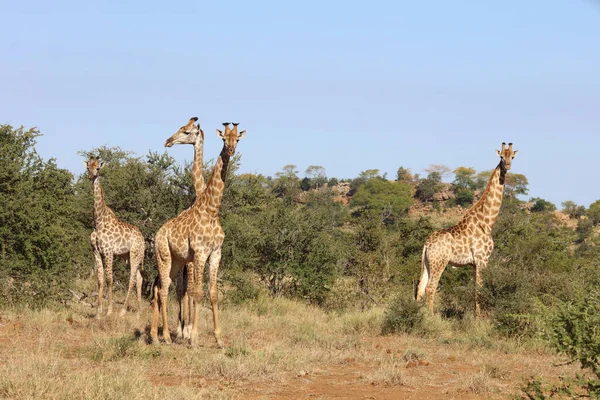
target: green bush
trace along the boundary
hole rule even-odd
[[[425,309],[411,297],[403,293],[392,299],[385,312],[384,321],[382,327],[382,334],[399,333],[423,333],[424,329],[425,313]]]
[[[523,389],[529,399],[544,399],[556,396],[600,398],[600,293],[595,290],[582,300],[570,302],[564,302],[555,307],[553,312],[549,313],[546,323],[547,333],[550,343],[558,353],[567,357],[569,363],[578,363],[587,374],[579,374],[571,378],[562,377],[560,385],[544,385],[539,378],[531,378]]]

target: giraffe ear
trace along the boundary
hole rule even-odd
[[[219,137],[222,139],[224,139],[224,136],[222,131],[218,129],[216,129],[217,135]]]
[[[496,150],[496,154],[501,157],[501,152],[498,150]]]
[[[239,132],[238,136],[238,140],[242,139],[245,135],[246,131],[244,130],[240,132]]]
[[[99,166],[100,169],[103,168],[104,164],[104,162],[102,161],[100,161]]]
[[[88,162],[87,161],[83,161],[85,167],[87,168],[88,166]]]
[[[518,151],[519,150],[515,150],[513,153],[513,158],[517,155]]]

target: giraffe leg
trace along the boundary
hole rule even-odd
[[[136,280],[136,288],[138,304],[137,316],[139,317],[140,314],[143,306],[142,303],[142,292],[143,278],[141,273],[138,269]]]
[[[221,335],[218,318],[218,295],[217,278],[219,266],[221,258],[221,248],[219,248],[211,254],[209,264],[209,292],[213,315],[214,331],[215,339],[219,348],[223,348],[224,344]]]
[[[132,249],[129,255],[130,274],[128,288],[123,307],[120,313],[120,316],[125,316],[127,309],[127,305],[130,294],[131,293],[136,282],[137,276],[139,273],[139,266],[141,262],[140,254],[137,252],[134,253]]]
[[[112,291],[113,281],[113,255],[110,251],[109,253],[103,256],[103,263],[105,268],[106,278],[106,288],[108,300],[107,311],[107,316],[112,313],[113,289]]]
[[[198,333],[198,315],[203,296],[203,279],[204,267],[209,254],[208,251],[198,251],[194,253],[194,259],[193,264],[187,265],[194,268],[188,270],[188,283],[189,281],[188,291],[193,303],[193,315],[192,326],[190,334],[190,341],[191,345],[195,345],[197,343]]]
[[[435,296],[440,279],[443,272],[447,264],[447,260],[436,260],[436,262],[432,262],[430,268],[430,277],[425,290],[427,297],[427,305],[429,309],[433,314],[434,310],[434,302]]]
[[[152,289],[153,293],[153,299],[152,303],[153,309],[153,313],[150,332],[151,338],[153,344],[159,344],[158,333],[158,326],[160,303],[159,293],[160,287],[160,280],[158,275],[155,279]]]
[[[163,327],[163,337],[166,343],[171,343],[170,333],[168,325],[167,315],[168,301],[168,292],[171,281],[170,275],[172,266],[172,260],[170,251],[168,241],[159,230],[155,238],[155,252],[158,272],[158,276],[155,282],[154,287],[153,317],[150,332],[153,343],[158,343],[158,327],[159,311],[162,317]]]
[[[193,297],[188,294],[188,288],[187,273],[185,279],[185,293],[182,299],[184,310],[184,318],[183,335],[184,339],[191,340],[191,335],[193,320],[195,314],[194,309],[194,302]],[[194,264],[189,262],[188,267],[188,271],[193,270],[194,268]]]
[[[475,318],[479,318],[481,313],[479,301],[480,292],[483,285],[483,271],[487,265],[487,260],[477,260],[473,268],[475,276],[475,293],[474,297],[475,309]]]
[[[420,302],[425,295],[426,288],[429,280],[430,273],[430,269],[429,262],[427,258],[427,248],[425,244],[423,251],[422,258],[422,270],[420,279],[417,285],[415,296],[415,301]]]
[[[187,276],[188,266],[184,266],[181,271],[178,275],[175,281],[176,283],[176,295],[179,308],[178,322],[177,327],[177,340],[184,340],[184,328],[186,321],[187,323],[186,315],[188,311],[187,308],[187,300],[188,296],[187,291]]]
[[[98,301],[96,318],[100,318],[103,310],[102,303],[103,303],[104,275],[104,270],[101,256],[99,251],[97,247],[94,247],[95,265],[96,272],[97,276],[98,292]]]

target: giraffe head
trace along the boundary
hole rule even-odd
[[[187,124],[181,127],[177,132],[167,139],[165,143],[165,147],[170,147],[175,144],[190,144],[194,145],[198,143],[198,144],[202,144],[204,137],[204,133],[200,127],[200,125],[193,124],[199,119],[196,117],[192,117]]]
[[[97,158],[91,157],[89,161],[84,161],[88,175],[88,179],[92,180],[96,179],[99,175],[99,173],[100,169],[104,166],[104,162],[101,161]]]
[[[237,127],[240,123],[231,123],[233,125],[233,129],[229,128],[230,123],[225,122],[223,123],[225,130],[223,133],[221,130],[217,129],[217,135],[223,140],[225,148],[230,156],[234,155],[238,141],[244,137],[246,131],[244,130],[238,133]]]
[[[503,169],[507,171],[511,168],[512,161],[518,152],[518,150],[513,150],[513,143],[509,143],[507,148],[505,142],[502,143],[502,148],[500,151],[496,150],[496,154],[501,158],[500,164]]]

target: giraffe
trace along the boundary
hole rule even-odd
[[[481,197],[465,214],[457,225],[432,233],[425,242],[422,255],[422,269],[421,276],[416,288],[415,299],[420,301],[426,293],[428,308],[433,312],[434,299],[440,277],[448,264],[455,266],[473,265],[475,276],[475,315],[480,316],[480,306],[478,300],[478,292],[483,283],[482,271],[486,268],[494,246],[491,232],[500,210],[506,173],[511,167],[512,161],[519,150],[513,151],[513,144],[509,143],[508,148],[503,141],[501,151],[496,150],[496,154],[500,157],[500,162],[492,173],[486,188]]]
[[[194,157],[191,172],[192,180],[196,197],[206,188],[205,182],[202,170],[203,160],[204,133],[199,124],[196,126],[194,123],[199,119],[196,117],[192,117],[187,124],[183,126],[165,142],[165,147],[169,147],[179,144],[192,144],[194,147]],[[179,319],[177,327],[177,339],[180,340],[189,337],[191,329],[191,311],[193,308],[193,300],[187,293],[187,268],[184,267],[182,271],[177,275],[176,284],[176,292],[179,309]]]
[[[154,288],[153,315],[150,334],[154,343],[158,343],[158,326],[159,312],[161,313],[163,328],[163,337],[166,343],[171,343],[167,317],[168,286],[180,272],[184,263],[189,263],[187,276],[188,292],[194,303],[193,319],[189,340],[192,345],[196,344],[198,333],[198,317],[199,305],[203,295],[202,281],[205,264],[209,261],[209,293],[213,314],[214,336],[218,347],[222,348],[224,344],[221,335],[218,319],[218,300],[217,277],[224,237],[218,214],[222,199],[225,179],[230,158],[234,155],[238,142],[245,135],[245,131],[238,132],[238,123],[233,123],[233,129],[229,128],[230,123],[225,122],[223,132],[217,129],[217,134],[223,141],[223,147],[213,169],[205,190],[197,197],[193,205],[161,227],[155,237],[156,256],[159,275],[158,281]]]
[[[88,161],[84,161],[89,178],[93,183],[94,205],[94,216],[95,230],[89,235],[95,259],[95,265],[98,287],[98,305],[96,317],[100,317],[103,310],[103,299],[104,279],[106,273],[106,287],[108,294],[107,316],[112,313],[112,293],[113,275],[112,270],[114,257],[119,256],[129,263],[130,269],[130,276],[127,294],[120,315],[125,315],[127,308],[127,303],[134,284],[137,290],[138,306],[137,314],[139,315],[142,305],[141,295],[142,285],[142,276],[140,270],[143,270],[143,263],[145,247],[144,237],[138,227],[119,220],[112,210],[105,204],[103,191],[99,179],[99,171],[105,164],[98,159],[93,157]]]

